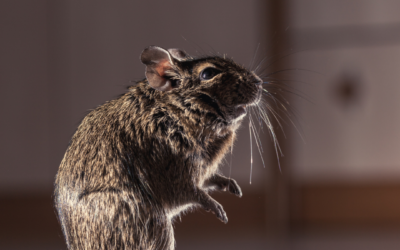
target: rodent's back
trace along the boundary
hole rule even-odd
[[[73,137],[61,164],[56,178],[55,201],[61,223],[70,249],[106,249],[112,246],[120,246],[115,249],[163,249],[173,244],[170,230],[164,230],[171,227],[157,195],[152,195],[148,182],[144,180],[149,170],[147,166],[139,163],[144,157],[140,157],[147,148],[141,150],[139,146],[145,138],[143,132],[133,126],[139,116],[140,104],[130,91],[117,99],[106,103],[92,111],[84,118]],[[97,236],[88,238],[76,237],[84,234]],[[136,137],[137,133],[142,133],[142,137]]]

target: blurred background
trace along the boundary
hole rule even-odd
[[[231,165],[229,155],[222,167],[223,172],[235,178],[242,187],[244,195],[241,199],[225,193],[212,195],[224,206],[230,221],[225,225],[210,214],[200,210],[184,216],[175,223],[177,249],[291,249],[299,250],[328,249],[400,249],[400,118],[400,83],[400,2],[387,0],[295,0],[264,1],[260,0],[190,1],[133,1],[1,0],[0,5],[0,110],[2,117],[0,125],[0,249],[66,249],[52,203],[54,178],[68,143],[80,121],[89,110],[123,93],[132,82],[144,78],[144,67],[138,58],[145,46],[156,45],[166,48],[180,48],[193,55],[219,52],[228,54],[236,61],[247,66],[261,64],[259,72],[264,74],[266,80],[277,82],[291,91],[278,93],[290,103],[291,117],[281,112],[286,138],[278,122],[274,124],[284,156],[280,158],[280,171],[272,141],[267,131],[260,134],[264,149],[262,156],[265,162],[265,169],[253,139],[253,171],[250,175],[250,144],[248,120],[244,121],[234,148]]]

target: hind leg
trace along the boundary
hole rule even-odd
[[[109,192],[103,192],[99,193],[89,193],[79,200],[73,207],[69,209],[70,212],[64,217],[68,219],[65,227],[70,249],[101,249],[114,250],[127,249],[154,250],[159,249],[172,250],[174,242],[172,228],[167,218],[155,213],[150,209],[144,209],[131,200],[127,197],[121,197],[121,193]]]

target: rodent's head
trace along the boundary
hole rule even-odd
[[[141,55],[141,62],[146,65],[146,77],[148,82],[151,87],[181,100],[184,106],[198,112],[205,112],[213,114],[228,124],[235,123],[243,118],[246,114],[246,109],[248,106],[255,105],[260,101],[262,92],[262,80],[254,73],[239,65],[232,60],[217,56],[211,56],[198,58],[194,58],[188,55],[184,51],[177,49],[172,49],[166,50],[162,48],[154,46],[150,46],[143,51]]]

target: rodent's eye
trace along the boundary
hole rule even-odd
[[[221,71],[215,68],[210,67],[205,69],[201,72],[200,76],[201,80],[207,80],[211,79],[220,73],[221,73]]]

